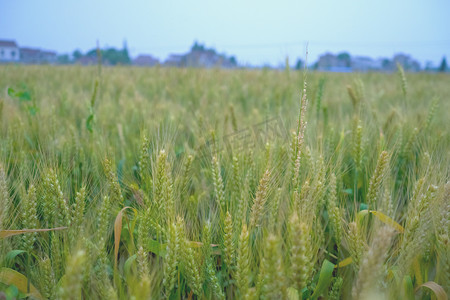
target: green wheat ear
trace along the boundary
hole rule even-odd
[[[261,221],[264,211],[268,195],[270,176],[271,175],[269,170],[266,171],[260,181],[254,202],[251,210],[250,227],[253,229],[261,225]]]
[[[233,238],[233,228],[232,217],[228,210],[224,221],[224,243],[223,247],[224,257],[224,261],[229,271],[234,267],[235,249]]]
[[[141,280],[149,277],[150,271],[148,263],[147,253],[141,245],[138,250],[136,258],[138,265],[138,275]]]
[[[347,91],[350,97],[352,103],[354,115],[358,115],[361,109],[362,103],[364,99],[365,95],[364,96],[365,92],[364,85],[361,79],[355,79],[353,83],[353,87],[352,85],[347,85]]]
[[[376,210],[378,205],[378,201],[380,197],[381,188],[389,166],[389,155],[387,151],[383,151],[378,158],[377,165],[369,183],[369,188],[367,198],[367,203],[370,209]]]
[[[42,296],[44,296],[46,300],[47,299],[53,299],[55,290],[55,277],[52,266],[50,258],[46,257],[46,258],[40,260],[39,263],[39,270],[41,278],[42,278],[41,282],[41,286]]]
[[[215,156],[213,156],[212,161],[212,170],[214,189],[216,197],[216,201],[219,208],[222,213],[226,210],[225,195],[223,180],[221,175],[221,171],[218,158]]]
[[[109,228],[111,213],[111,201],[109,197],[108,196],[104,196],[102,201],[100,205],[97,224],[97,235],[100,247],[103,248],[107,238],[108,235],[109,237]]]
[[[348,250],[352,258],[354,268],[358,271],[360,266],[362,257],[366,248],[366,244],[363,235],[362,230],[359,223],[354,222],[350,222],[348,226],[347,238]]]
[[[49,226],[70,226],[70,213],[69,206],[66,199],[65,199],[56,173],[53,169],[49,169],[44,177],[43,190],[43,212]]]
[[[237,262],[235,274],[236,285],[242,298],[246,296],[249,288],[250,264],[249,234],[246,223],[242,227],[242,231],[239,238],[239,241],[237,257]]]
[[[59,298],[64,299],[80,299],[82,290],[83,269],[86,259],[86,253],[82,250],[78,250],[69,258],[64,279],[61,286],[59,290]]]
[[[329,299],[332,300],[337,300],[341,299],[341,291],[343,283],[344,282],[343,278],[339,276],[340,277],[334,277],[333,280],[334,281],[329,295]]]
[[[289,222],[290,264],[290,279],[293,285],[300,291],[305,288],[309,281],[312,274],[311,262],[313,259],[313,254],[311,250],[311,244],[310,231],[306,223],[300,221],[298,214],[295,211],[291,217],[290,216]]]
[[[140,150],[140,155],[138,164],[139,168],[139,174],[141,178],[141,180],[144,186],[147,184],[147,180],[149,179],[150,161],[151,160],[149,150],[150,152],[150,143],[147,137],[143,136],[142,138]]]
[[[83,186],[76,194],[75,201],[72,205],[71,214],[71,226],[70,233],[71,245],[75,244],[78,237],[82,235],[83,227],[83,223],[85,207],[86,191],[86,187]]]
[[[165,291],[166,295],[169,296],[175,286],[177,269],[180,260],[181,254],[181,250],[183,239],[184,239],[183,234],[182,225],[183,227],[183,221],[181,218],[177,218],[177,221],[170,224],[168,233],[168,237],[166,250],[166,254],[164,258],[163,270],[164,270],[163,284]]]
[[[333,173],[331,175],[329,186],[328,205],[328,209],[330,224],[332,228],[337,247],[338,255],[341,248],[342,234],[342,224],[341,219],[342,221],[343,216],[337,197],[337,188],[336,177]]]
[[[202,274],[199,261],[195,259],[196,255],[192,246],[188,242],[184,237],[182,243],[181,260],[188,285],[193,292],[195,294],[200,297],[202,294],[202,285],[203,281],[201,276]]]
[[[28,193],[22,203],[23,207],[23,211],[22,216],[23,220],[22,224],[23,228],[34,229],[38,228],[37,202],[36,189],[33,184],[28,188]],[[30,254],[31,254],[35,243],[37,239],[37,233],[25,233],[22,238],[23,244],[23,249]]]
[[[118,204],[122,205],[124,201],[124,200],[116,172],[113,169],[112,163],[109,159],[105,158],[103,162],[104,171],[108,181],[109,186],[111,190],[111,199],[113,204]]]
[[[287,280],[285,276],[284,266],[282,260],[280,239],[274,235],[269,235],[266,240],[266,246],[264,250],[264,254],[262,262],[264,271],[264,279],[261,291],[261,297],[269,299],[287,299]]]
[[[363,130],[362,123],[360,119],[355,119],[355,121],[353,129],[353,144],[352,153],[356,169],[356,170],[360,170],[361,168],[363,151],[363,147],[362,140]]]
[[[448,246],[450,242],[450,204],[448,200],[450,197],[450,181],[447,181],[444,187],[444,191],[440,196],[440,213],[438,214],[437,223],[438,223],[436,237],[436,250],[438,254],[439,266],[438,274],[437,278],[439,279],[438,283],[442,285],[446,291],[449,296],[450,292],[450,287],[448,283],[450,282],[450,258],[448,254]]]
[[[404,70],[401,64],[397,62],[397,65],[398,73],[400,77],[401,81],[401,86],[403,95],[406,99],[407,93],[407,82]]]
[[[241,194],[241,187],[242,183],[241,174],[241,167],[242,167],[237,156],[233,156],[232,165],[232,176],[230,184],[231,186],[231,202],[234,203],[238,202]]]
[[[9,213],[10,201],[9,196],[9,192],[7,182],[7,177],[4,169],[2,164],[0,164],[0,229],[8,228],[7,227],[7,217]]]
[[[382,294],[379,285],[382,274],[385,269],[384,264],[387,257],[390,246],[394,233],[392,228],[385,226],[376,232],[371,245],[364,255],[360,267],[355,284],[353,287],[352,294],[354,299],[368,299],[372,296]]]

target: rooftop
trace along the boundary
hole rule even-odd
[[[0,47],[17,47],[17,43],[13,40],[0,40]]]

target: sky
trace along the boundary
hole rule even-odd
[[[64,53],[72,53],[76,48],[84,52],[95,47],[97,39],[102,47],[122,47],[125,40],[132,57],[142,54],[151,54],[164,61],[170,53],[187,53],[193,42],[197,41],[228,55],[235,55],[240,64],[262,65],[267,64],[276,66],[284,63],[287,56],[293,65],[298,58],[305,59],[306,45],[308,49],[308,64],[316,61],[320,55],[326,52],[339,53],[345,50],[352,55],[362,55],[374,58],[383,57],[391,58],[396,53],[406,53],[417,59],[423,66],[428,60],[437,66],[445,55],[450,60],[450,0],[376,0],[351,0],[327,1],[321,0],[297,1],[280,0],[276,1],[255,0],[201,1],[152,1],[136,0],[132,1],[96,0],[63,1],[53,0],[0,0],[0,39],[14,39],[20,46],[37,47]]]

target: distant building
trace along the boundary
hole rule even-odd
[[[228,57],[224,54],[217,53],[215,49],[211,48],[207,48],[203,45],[195,42],[188,53],[184,54],[171,54],[166,60],[163,65],[173,67],[191,67],[210,68],[214,67],[229,68],[233,68],[237,67],[237,62],[235,56]]]
[[[207,50],[192,51],[185,55],[185,62],[187,67],[197,67],[210,68],[214,67],[231,68],[236,67],[236,62],[233,60],[228,58],[224,55],[220,55],[211,49]]]
[[[317,70],[322,71],[326,71],[345,72],[350,72],[351,68],[349,67],[347,62],[339,59],[336,55],[329,53],[323,54],[325,55],[320,56],[318,61],[317,62]]]
[[[373,58],[362,56],[351,57],[351,68],[355,71],[365,72],[370,71],[381,70],[383,66],[382,65],[382,59],[376,60],[371,59]]]
[[[53,51],[41,51],[40,55],[41,57],[41,62],[44,63],[48,63],[52,64],[57,62],[57,53]]]
[[[39,64],[41,61],[41,51],[40,49],[32,48],[20,48],[20,60],[22,63],[31,64]]]
[[[75,61],[76,64],[85,65],[94,65],[98,64],[98,60],[96,56],[83,56],[79,58]]]
[[[164,63],[164,66],[175,67],[179,67],[183,66],[184,56],[185,55],[171,54],[169,56]]]
[[[146,66],[151,67],[159,64],[159,60],[150,55],[147,55],[141,54],[132,61],[133,65],[140,66]]]
[[[9,40],[0,40],[0,62],[18,62],[20,57],[19,53],[19,49],[15,41]]]
[[[399,63],[403,67],[405,71],[411,71],[415,72],[420,71],[420,63],[412,58],[408,55],[402,54],[396,54],[393,59],[394,64]]]
[[[57,63],[57,53],[53,51],[49,51],[43,50],[36,48],[32,48],[22,47],[24,48],[20,48],[20,62],[27,64],[52,64]]]
[[[337,55],[331,53],[327,53],[319,57],[319,59],[315,65],[316,69],[320,71],[339,72],[351,72],[355,71],[357,72],[380,71],[391,72],[396,70],[397,68],[396,64],[399,63],[407,71],[413,72],[420,71],[420,64],[409,56],[408,55],[400,54],[395,55],[392,60],[385,58],[379,58],[375,60],[369,57],[363,56],[359,56],[351,57],[350,54],[344,52]]]

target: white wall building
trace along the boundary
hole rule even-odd
[[[19,61],[20,58],[19,49],[15,41],[7,40],[0,40],[0,62],[15,62]]]

